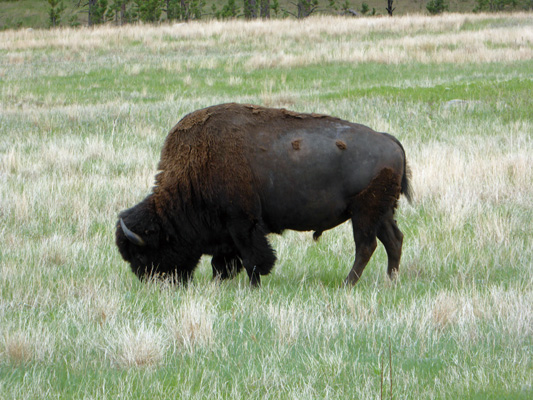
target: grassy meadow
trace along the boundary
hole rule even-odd
[[[91,29],[0,31],[0,399],[142,399],[165,398],[210,399],[531,399],[533,393],[533,17],[518,13],[347,19],[324,17],[296,20],[208,22],[170,26],[100,27]],[[228,101],[246,102],[307,112],[328,113],[392,133],[403,142],[413,173],[414,203],[401,200],[396,219],[406,238],[399,276],[393,283],[386,276],[386,254],[381,243],[355,288],[340,286],[353,263],[354,246],[349,223],[326,232],[316,244],[308,232],[269,237],[278,254],[277,264],[260,289],[250,290],[245,272],[230,282],[212,283],[210,259],[204,256],[188,288],[139,282],[114,246],[114,229],[118,212],[139,202],[151,189],[162,144],[169,129],[185,114],[199,108]]]

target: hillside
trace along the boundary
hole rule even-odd
[[[45,28],[49,26],[49,11],[50,7],[47,0],[0,0],[0,30],[20,27]],[[65,9],[61,19],[61,25],[70,25],[74,23],[79,23],[83,25],[87,23],[87,16],[86,7],[78,7],[79,0],[64,0]],[[335,0],[336,5],[339,11],[346,2],[352,10],[360,11],[363,3],[368,4],[370,10],[375,9],[377,15],[386,15],[387,0]],[[395,0],[394,4],[396,16],[416,13],[427,13],[426,6],[428,0]],[[471,12],[477,4],[477,0],[448,0],[449,12]],[[228,0],[206,0],[203,10],[205,18],[213,17],[213,4],[218,11],[226,4]],[[296,12],[295,0],[279,0],[281,11],[277,14],[281,18]],[[317,12],[334,14],[339,12],[329,7],[330,0],[320,0]],[[242,15],[243,0],[236,0],[236,4]],[[162,20],[166,19],[163,12]]]

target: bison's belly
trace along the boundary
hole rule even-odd
[[[277,202],[268,202],[262,204],[262,215],[263,221],[269,231],[277,233],[287,229],[301,231],[307,231],[311,230],[322,231],[330,229],[340,224],[348,219],[350,215],[347,203],[336,199],[330,198],[326,201],[323,197],[320,201],[316,199],[300,199],[289,195]]]
[[[280,232],[286,229],[302,231],[311,230],[325,230],[333,228],[349,218],[350,194],[348,189],[344,187],[342,179],[323,170],[303,172],[294,168],[288,171],[271,171],[270,176],[264,183],[260,191],[261,209],[263,221],[272,232]]]

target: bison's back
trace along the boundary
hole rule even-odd
[[[296,113],[292,111],[231,103],[206,108],[187,115],[169,133],[162,154],[157,186],[178,187],[179,196],[201,196],[221,207],[239,204],[247,210],[259,211],[264,222],[271,231],[278,232],[284,229],[305,230],[326,230],[338,225],[350,217],[353,198],[370,184],[383,168],[391,168],[401,180],[404,163],[403,151],[396,141],[388,135],[376,132],[367,127],[324,115]]]

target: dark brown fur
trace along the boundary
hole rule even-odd
[[[352,219],[357,250],[355,263],[346,281],[355,284],[375,247],[376,235],[385,245],[389,259],[389,271],[398,270],[402,236],[392,218],[401,192],[410,197],[408,170],[403,149],[395,137],[373,131],[369,128],[325,115],[296,113],[292,111],[231,103],[219,105],[196,111],[186,116],[169,132],[162,150],[153,193],[136,206],[122,212],[119,216],[130,230],[142,237],[142,246],[131,243],[117,222],[116,241],[123,258],[131,263],[132,270],[141,278],[147,275],[171,276],[178,281],[188,282],[201,255],[212,254],[213,274],[223,279],[232,277],[244,267],[253,285],[259,284],[259,276],[268,274],[274,265],[275,255],[265,236],[270,232],[279,233],[285,229],[314,230],[315,241],[325,231],[348,219]],[[367,169],[359,169],[357,160],[368,155]],[[375,146],[387,157],[372,157]]]
[[[355,213],[359,210],[365,210],[358,214],[358,223],[361,228],[368,227],[375,227],[380,221],[380,220],[390,209],[395,210],[397,206],[397,202],[400,195],[401,187],[400,185],[401,177],[394,173],[393,169],[385,168],[380,171],[379,175],[375,177],[367,188],[366,188],[354,198],[352,207]]]

